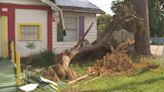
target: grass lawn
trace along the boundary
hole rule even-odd
[[[148,72],[141,72],[134,75],[129,76],[123,75],[125,76],[106,77],[103,77],[91,82],[87,84],[85,84],[82,82],[79,83],[79,87],[78,87],[80,91],[91,92],[163,92],[164,86],[164,69],[159,68],[159,69],[147,71]]]
[[[112,76],[102,77],[91,82],[87,83],[84,83],[87,81],[93,78],[95,78],[94,76],[90,77],[87,78],[83,80],[78,82],[78,83],[73,84],[73,86],[76,85],[76,87],[75,88],[79,90],[81,92],[81,91],[84,92],[163,92],[164,88],[164,65],[162,65],[156,69],[151,70],[147,71],[141,71],[136,73],[132,75],[126,75],[116,76]],[[90,65],[79,65],[71,64],[70,67],[72,68],[80,74],[80,76],[84,75],[85,73],[85,69]],[[50,92],[42,89],[38,89],[32,92]],[[71,92],[73,91],[69,91],[67,92]]]
[[[90,77],[75,84],[79,86],[75,87],[79,89],[79,91],[88,92],[163,92],[164,88],[164,65],[161,65],[159,68],[147,71],[142,71],[135,73],[137,74],[129,75],[113,76],[114,77],[107,76],[109,77],[102,77],[86,84],[85,82],[90,79],[94,78],[96,77]],[[78,66],[74,67],[76,65],[72,65],[74,69],[76,70],[80,69],[80,73],[83,73],[82,69],[84,69],[85,69],[84,65],[82,66]],[[80,67],[82,68],[81,70]]]

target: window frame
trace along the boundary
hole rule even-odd
[[[42,39],[42,27],[41,23],[18,23],[18,41],[41,41]],[[22,40],[22,33],[21,26],[38,26],[38,40]]]

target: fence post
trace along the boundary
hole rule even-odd
[[[7,26],[7,17],[6,16],[2,16],[1,19],[0,23],[1,22],[2,22],[1,25],[2,34],[1,32],[0,34],[2,38],[1,37],[2,47],[2,58],[6,59],[7,57],[7,42],[6,38],[7,28],[6,30]]]
[[[20,59],[20,52],[18,52],[20,51],[16,52],[16,82],[19,87],[22,83],[21,80],[21,72]]]
[[[15,64],[15,51],[14,42],[12,41],[10,45],[11,53],[11,59],[13,64]]]

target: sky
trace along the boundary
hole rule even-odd
[[[109,8],[111,8],[111,4],[113,0],[87,0],[94,4],[107,13],[113,15],[113,13],[111,9]]]

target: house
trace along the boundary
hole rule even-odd
[[[94,41],[96,39],[97,35],[97,31],[96,14],[99,13],[104,13],[100,9],[86,0],[0,0],[0,57],[6,58],[6,57],[10,56],[10,42],[14,41],[16,50],[20,51],[21,52],[21,56],[24,57],[33,53],[37,53],[41,51],[47,50],[52,51],[59,53],[66,49],[67,49],[75,45],[80,38],[85,32],[92,22],[94,22],[94,24],[90,31],[86,37],[86,39],[90,42]]]

